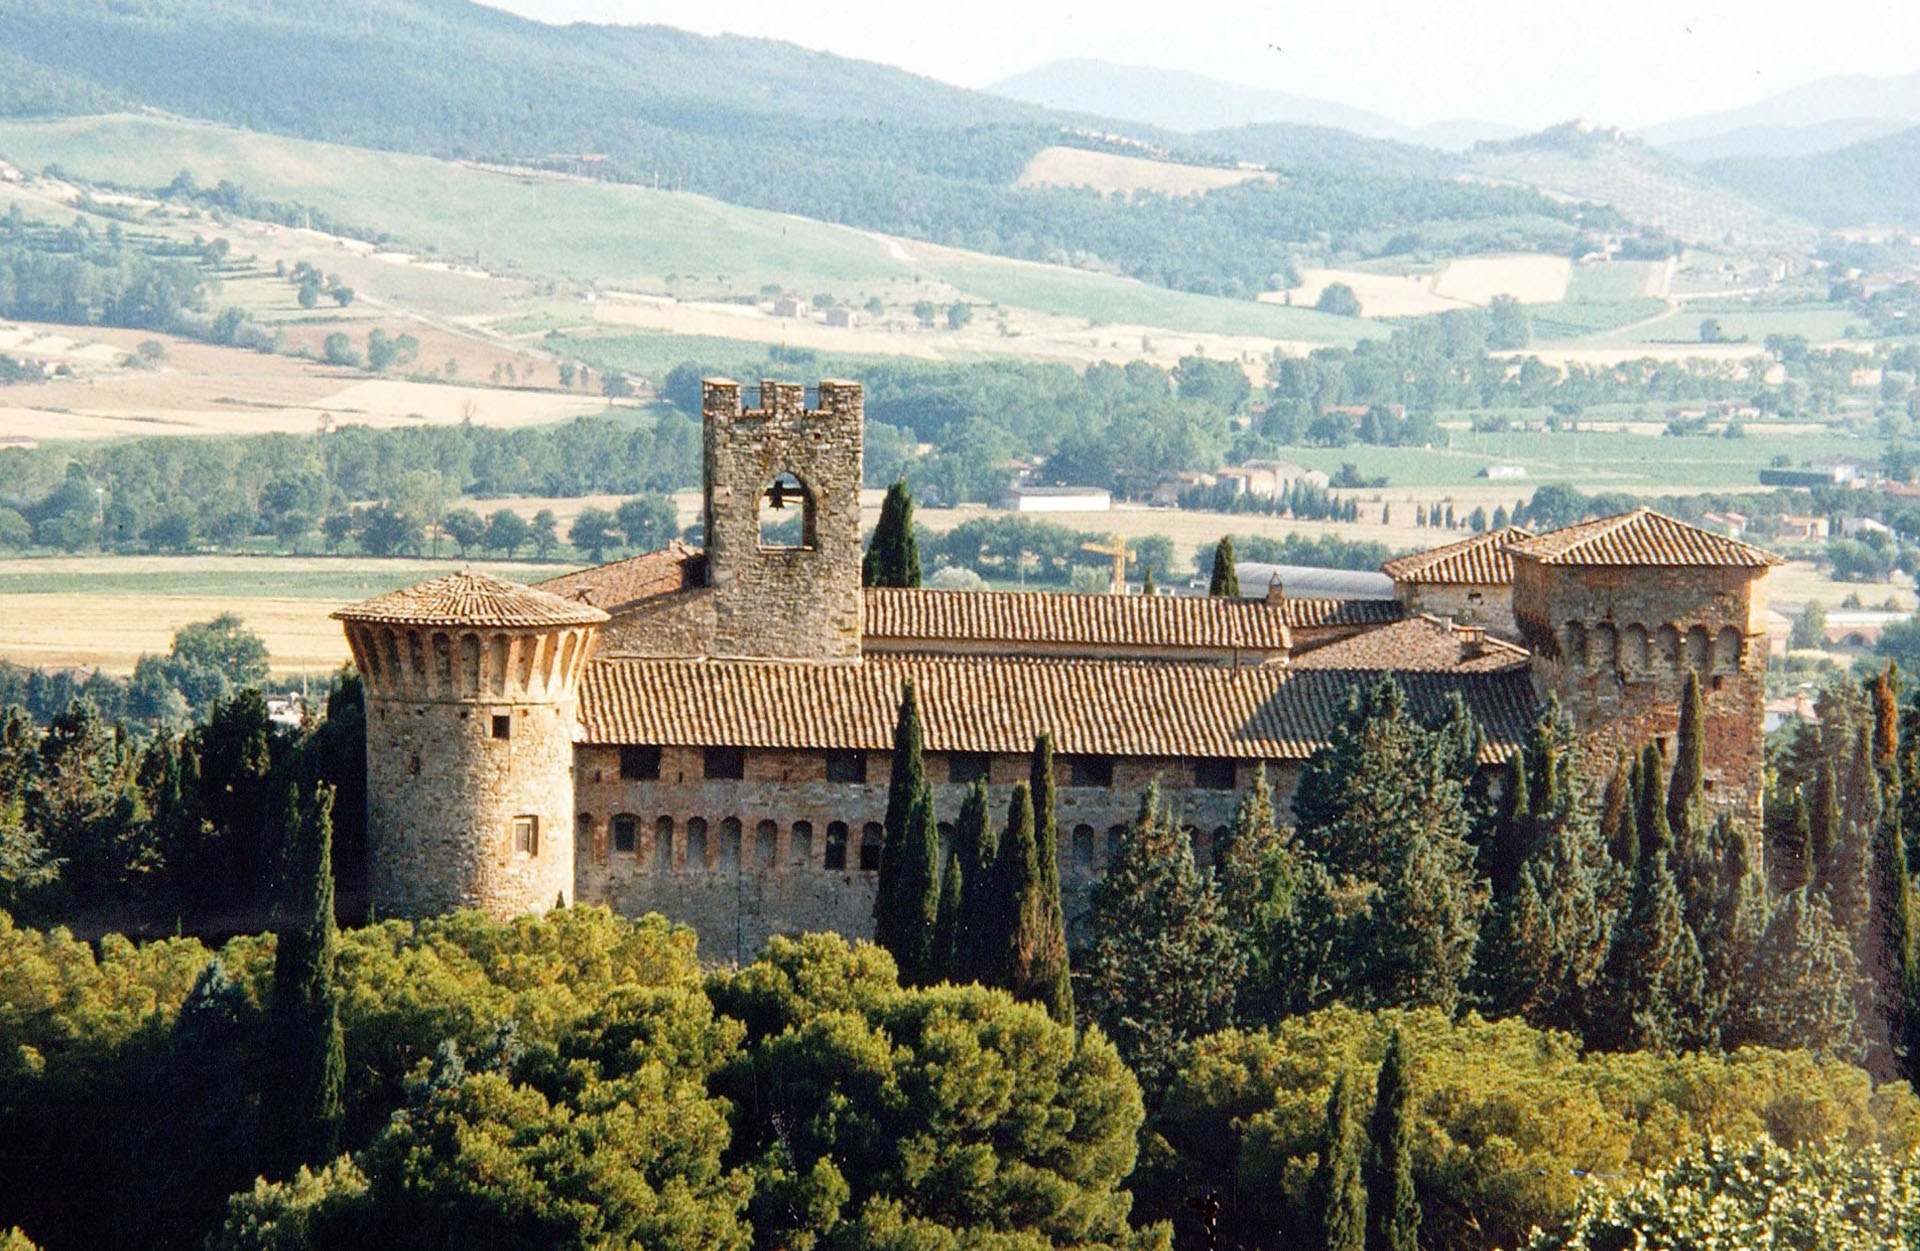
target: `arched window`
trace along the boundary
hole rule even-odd
[[[1090,824],[1079,824],[1074,827],[1071,838],[1072,854],[1072,863],[1077,868],[1090,871],[1094,867],[1095,851],[1095,830]]]
[[[664,815],[656,819],[653,851],[655,871],[664,873],[672,871],[674,860],[673,836],[674,832],[674,822],[672,817]]]
[[[618,853],[631,854],[637,852],[640,823],[636,815],[623,813],[613,817],[611,825],[612,850]]]
[[[771,820],[762,820],[757,825],[754,837],[754,846],[752,862],[756,869],[771,869],[775,867],[776,847],[778,829],[776,823]]]
[[[806,868],[812,865],[812,855],[813,829],[809,821],[796,821],[789,831],[789,864],[795,868]]]
[[[1619,663],[1617,634],[1611,623],[1603,622],[1595,626],[1589,637],[1588,646],[1590,663],[1597,668],[1610,671],[1616,669]]]
[[[1733,672],[1738,670],[1743,649],[1743,640],[1740,632],[1736,627],[1729,626],[1723,628],[1715,638],[1713,669],[1718,672]]]
[[[844,871],[847,867],[847,848],[849,837],[849,827],[845,822],[835,821],[827,826],[823,868],[829,871]]]
[[[1125,839],[1128,833],[1128,827],[1123,824],[1116,824],[1111,826],[1107,832],[1107,859],[1109,864],[1118,859]]]
[[[722,822],[718,860],[718,867],[724,870],[738,870],[742,864],[742,823],[737,817],[727,817]]]
[[[1690,628],[1685,635],[1685,652],[1687,668],[1704,671],[1710,667],[1712,648],[1711,638],[1705,627],[1697,625]]]
[[[760,544],[764,548],[798,550],[810,550],[816,547],[815,504],[812,491],[790,470],[776,475],[762,491],[759,501]]]
[[[707,869],[707,840],[708,826],[705,818],[695,817],[688,820],[685,830],[685,849],[682,866],[686,872],[701,871]]]
[[[880,867],[884,831],[882,825],[876,822],[870,822],[863,825],[859,855],[859,867],[862,872],[877,872]]]

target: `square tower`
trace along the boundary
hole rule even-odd
[[[860,655],[862,611],[859,493],[862,467],[863,395],[858,383],[821,380],[817,407],[807,408],[803,385],[762,381],[758,408],[744,409],[740,384],[712,378],[703,382],[705,544],[715,620],[714,651],[718,656],[857,661]]]

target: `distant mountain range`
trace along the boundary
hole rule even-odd
[[[1461,150],[1481,140],[1519,135],[1519,128],[1471,120],[1450,121],[1411,128],[1380,114],[1349,105],[1220,81],[1191,72],[1115,64],[1091,59],[1063,59],[1007,78],[986,89],[997,96],[1056,109],[1121,119],[1181,132],[1200,132],[1264,124],[1283,124],[1336,128],[1369,138],[1392,140],[1446,150]]]
[[[1830,151],[1792,157],[1727,157],[1700,165],[1701,173],[1749,198],[1818,225],[1833,227],[1874,223],[1920,229],[1920,201],[1914,190],[1920,187],[1920,127],[1912,127],[1899,133]]]
[[[1860,141],[1880,138],[1920,123],[1920,73],[1886,77],[1848,76],[1824,79],[1789,90],[1747,106],[1648,127],[1639,132],[1644,139],[1692,161],[1735,156],[1798,156],[1835,149]]]

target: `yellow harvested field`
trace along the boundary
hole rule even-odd
[[[327,618],[337,604],[320,599],[164,596],[133,594],[26,594],[0,596],[0,658],[20,665],[54,667],[97,667],[113,673],[128,674],[141,655],[167,653],[174,633],[187,624],[206,621],[224,612],[237,612],[266,642],[275,673],[318,672],[336,668],[350,658],[339,624]]]
[[[1311,308],[1328,286],[1340,282],[1354,291],[1365,317],[1416,316],[1470,307],[1486,307],[1496,295],[1510,295],[1525,304],[1557,303],[1565,300],[1573,272],[1569,259],[1541,254],[1518,254],[1505,256],[1467,257],[1449,261],[1436,272],[1393,274],[1347,269],[1314,268],[1302,271],[1302,283],[1286,292],[1265,292],[1259,297],[1262,301]]]
[[[1151,192],[1172,195],[1194,195],[1251,181],[1272,181],[1275,175],[1259,170],[1197,166],[1062,146],[1044,148],[1033,156],[1015,181],[1016,186],[1088,187],[1103,193]]]

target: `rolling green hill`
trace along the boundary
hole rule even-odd
[[[0,107],[24,113],[92,111],[119,101],[276,133],[394,151],[521,161],[562,153],[600,152],[620,180],[683,188],[733,202],[1002,255],[1115,270],[1152,283],[1200,293],[1253,296],[1291,268],[1295,251],[1435,222],[1571,219],[1578,210],[1522,188],[1467,185],[1405,169],[1369,172],[1321,163],[1275,183],[1192,197],[1108,197],[1082,189],[1010,185],[1033,152],[1089,129],[1086,120],[933,82],[904,72],[762,40],[702,37],[660,27],[548,26],[460,0],[337,0],[321,7],[215,0],[12,0],[0,7],[0,47],[33,66],[36,84],[14,96],[0,89]],[[1100,126],[1162,144],[1168,137],[1115,121]]]
[[[1871,223],[1920,227],[1920,199],[1914,192],[1920,185],[1920,126],[1880,138],[1813,155],[1780,158],[1734,157],[1706,162],[1699,167],[1706,176],[1761,203],[1824,226],[1833,227]]]

